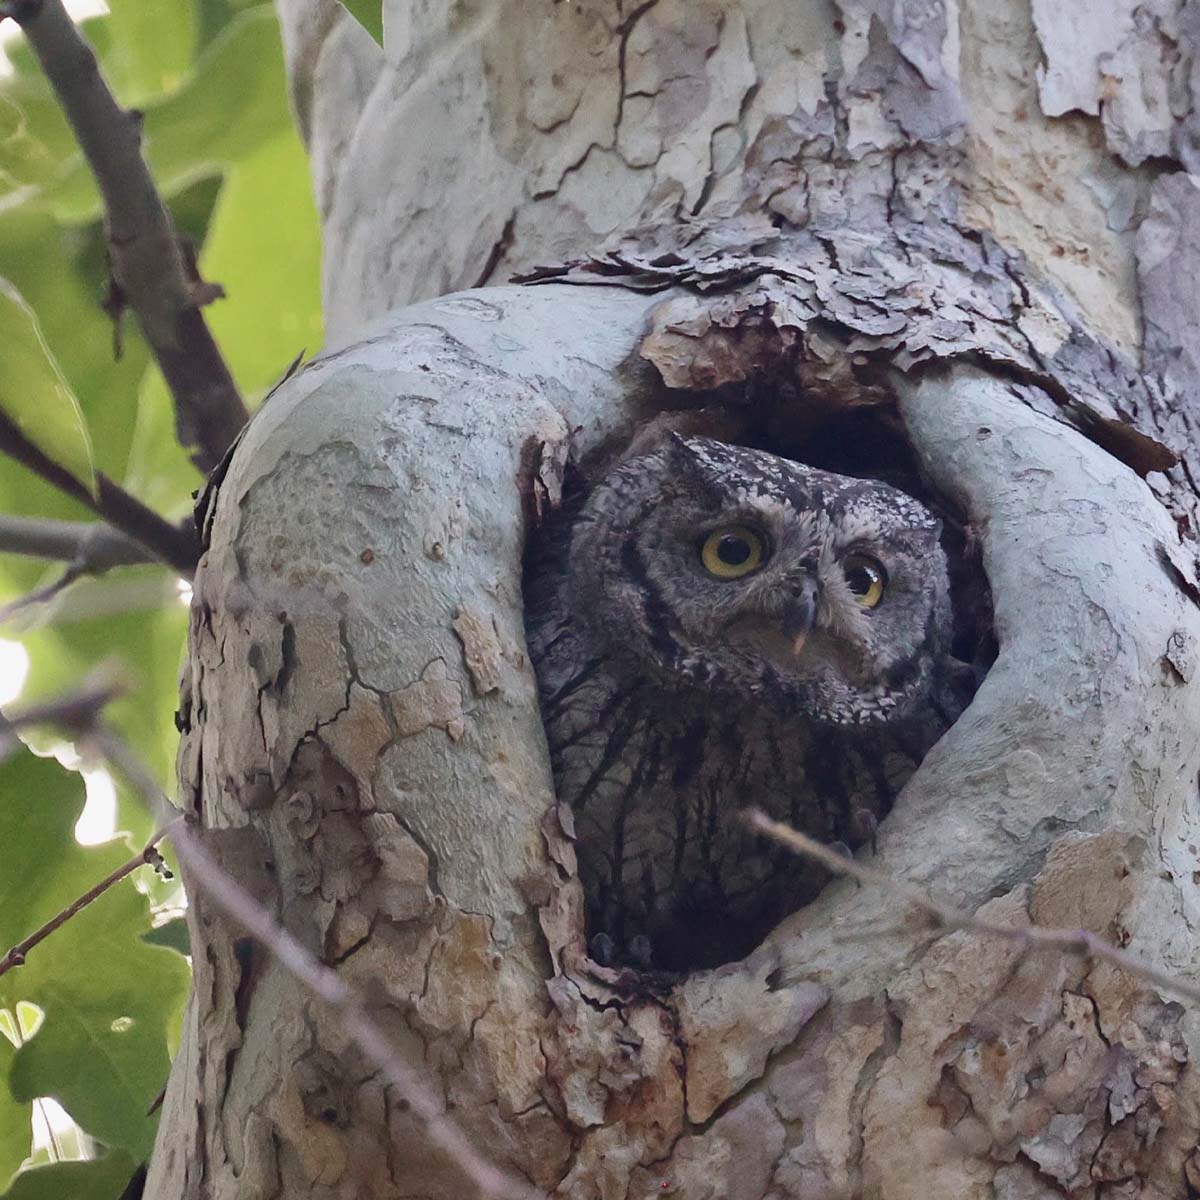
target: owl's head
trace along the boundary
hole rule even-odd
[[[658,450],[624,461],[594,486],[574,524],[570,547],[570,577],[574,609],[614,653],[632,655],[666,687],[703,687],[731,697],[786,704],[814,719],[838,725],[878,724],[899,718],[931,692],[938,663],[947,653],[951,626],[946,565],[936,518],[914,498],[886,484],[828,473],[771,454],[706,439],[670,436]]]

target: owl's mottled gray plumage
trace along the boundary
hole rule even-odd
[[[951,626],[946,566],[936,518],[914,498],[884,483],[831,474],[765,452],[672,434],[660,448],[622,461],[547,533],[527,572],[528,631],[559,795],[574,810],[589,937],[619,960],[671,970],[718,964],[748,952],[779,919],[812,898],[825,876],[747,831],[737,811],[752,804],[824,841],[861,845],[926,750],[952,719],[942,682]],[[739,579],[715,578],[704,566],[700,549],[709,535],[733,524],[757,531],[766,550],[762,564]],[[870,555],[887,573],[883,599],[868,611],[844,574],[849,555]]]

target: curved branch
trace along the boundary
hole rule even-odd
[[[118,306],[130,304],[175,400],[177,437],[205,473],[216,465],[247,419],[247,411],[199,307],[222,294],[219,288],[201,283],[189,263],[141,153],[140,114],[120,108],[98,68],[95,54],[83,39],[60,0],[12,0],[0,5],[0,16],[10,16],[20,24],[46,73],[94,176],[105,206],[107,243]]]
[[[96,473],[97,494],[93,495],[81,482],[27,439],[8,417],[0,412],[0,450],[91,510],[146,549],[149,554],[171,566],[189,579],[200,555],[196,538],[190,530],[175,526],[146,506],[102,473]]]

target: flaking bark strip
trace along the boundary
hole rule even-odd
[[[502,649],[494,622],[488,616],[473,609],[465,607],[459,610],[452,623],[452,627],[462,644],[464,661],[470,676],[474,692],[481,697],[498,690],[501,685]]]

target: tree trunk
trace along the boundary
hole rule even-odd
[[[914,775],[881,829],[872,865],[997,922],[1089,929],[1181,977],[1196,978],[1200,632],[1194,546],[1198,441],[1188,409],[1200,346],[1189,306],[1197,264],[1190,4],[979,4],[798,0],[386,5],[387,54],[331,3],[280,0],[293,83],[324,222],[328,349],[270,398],[251,424],[208,506],[181,717],[180,794],[225,866],[345,979],[482,1150],[549,1193],[578,1198],[1185,1197],[1200,1191],[1200,1082],[1196,1014],[1141,978],[1099,961],[1041,954],[968,930],[933,932],[883,885],[836,883],[744,960],[655,990],[587,960],[568,815],[556,808],[522,625],[520,575],[525,535],[560,498],[566,461],[590,463],[656,413],[715,400],[738,405],[791,451],[854,405],[896,413],[930,483],[964,512],[981,541],[1000,651],[974,702]],[[196,982],[147,1187],[149,1198],[463,1197],[472,1187],[329,1012],[199,896],[190,913]],[[540,286],[502,285],[513,272],[532,273]]]

